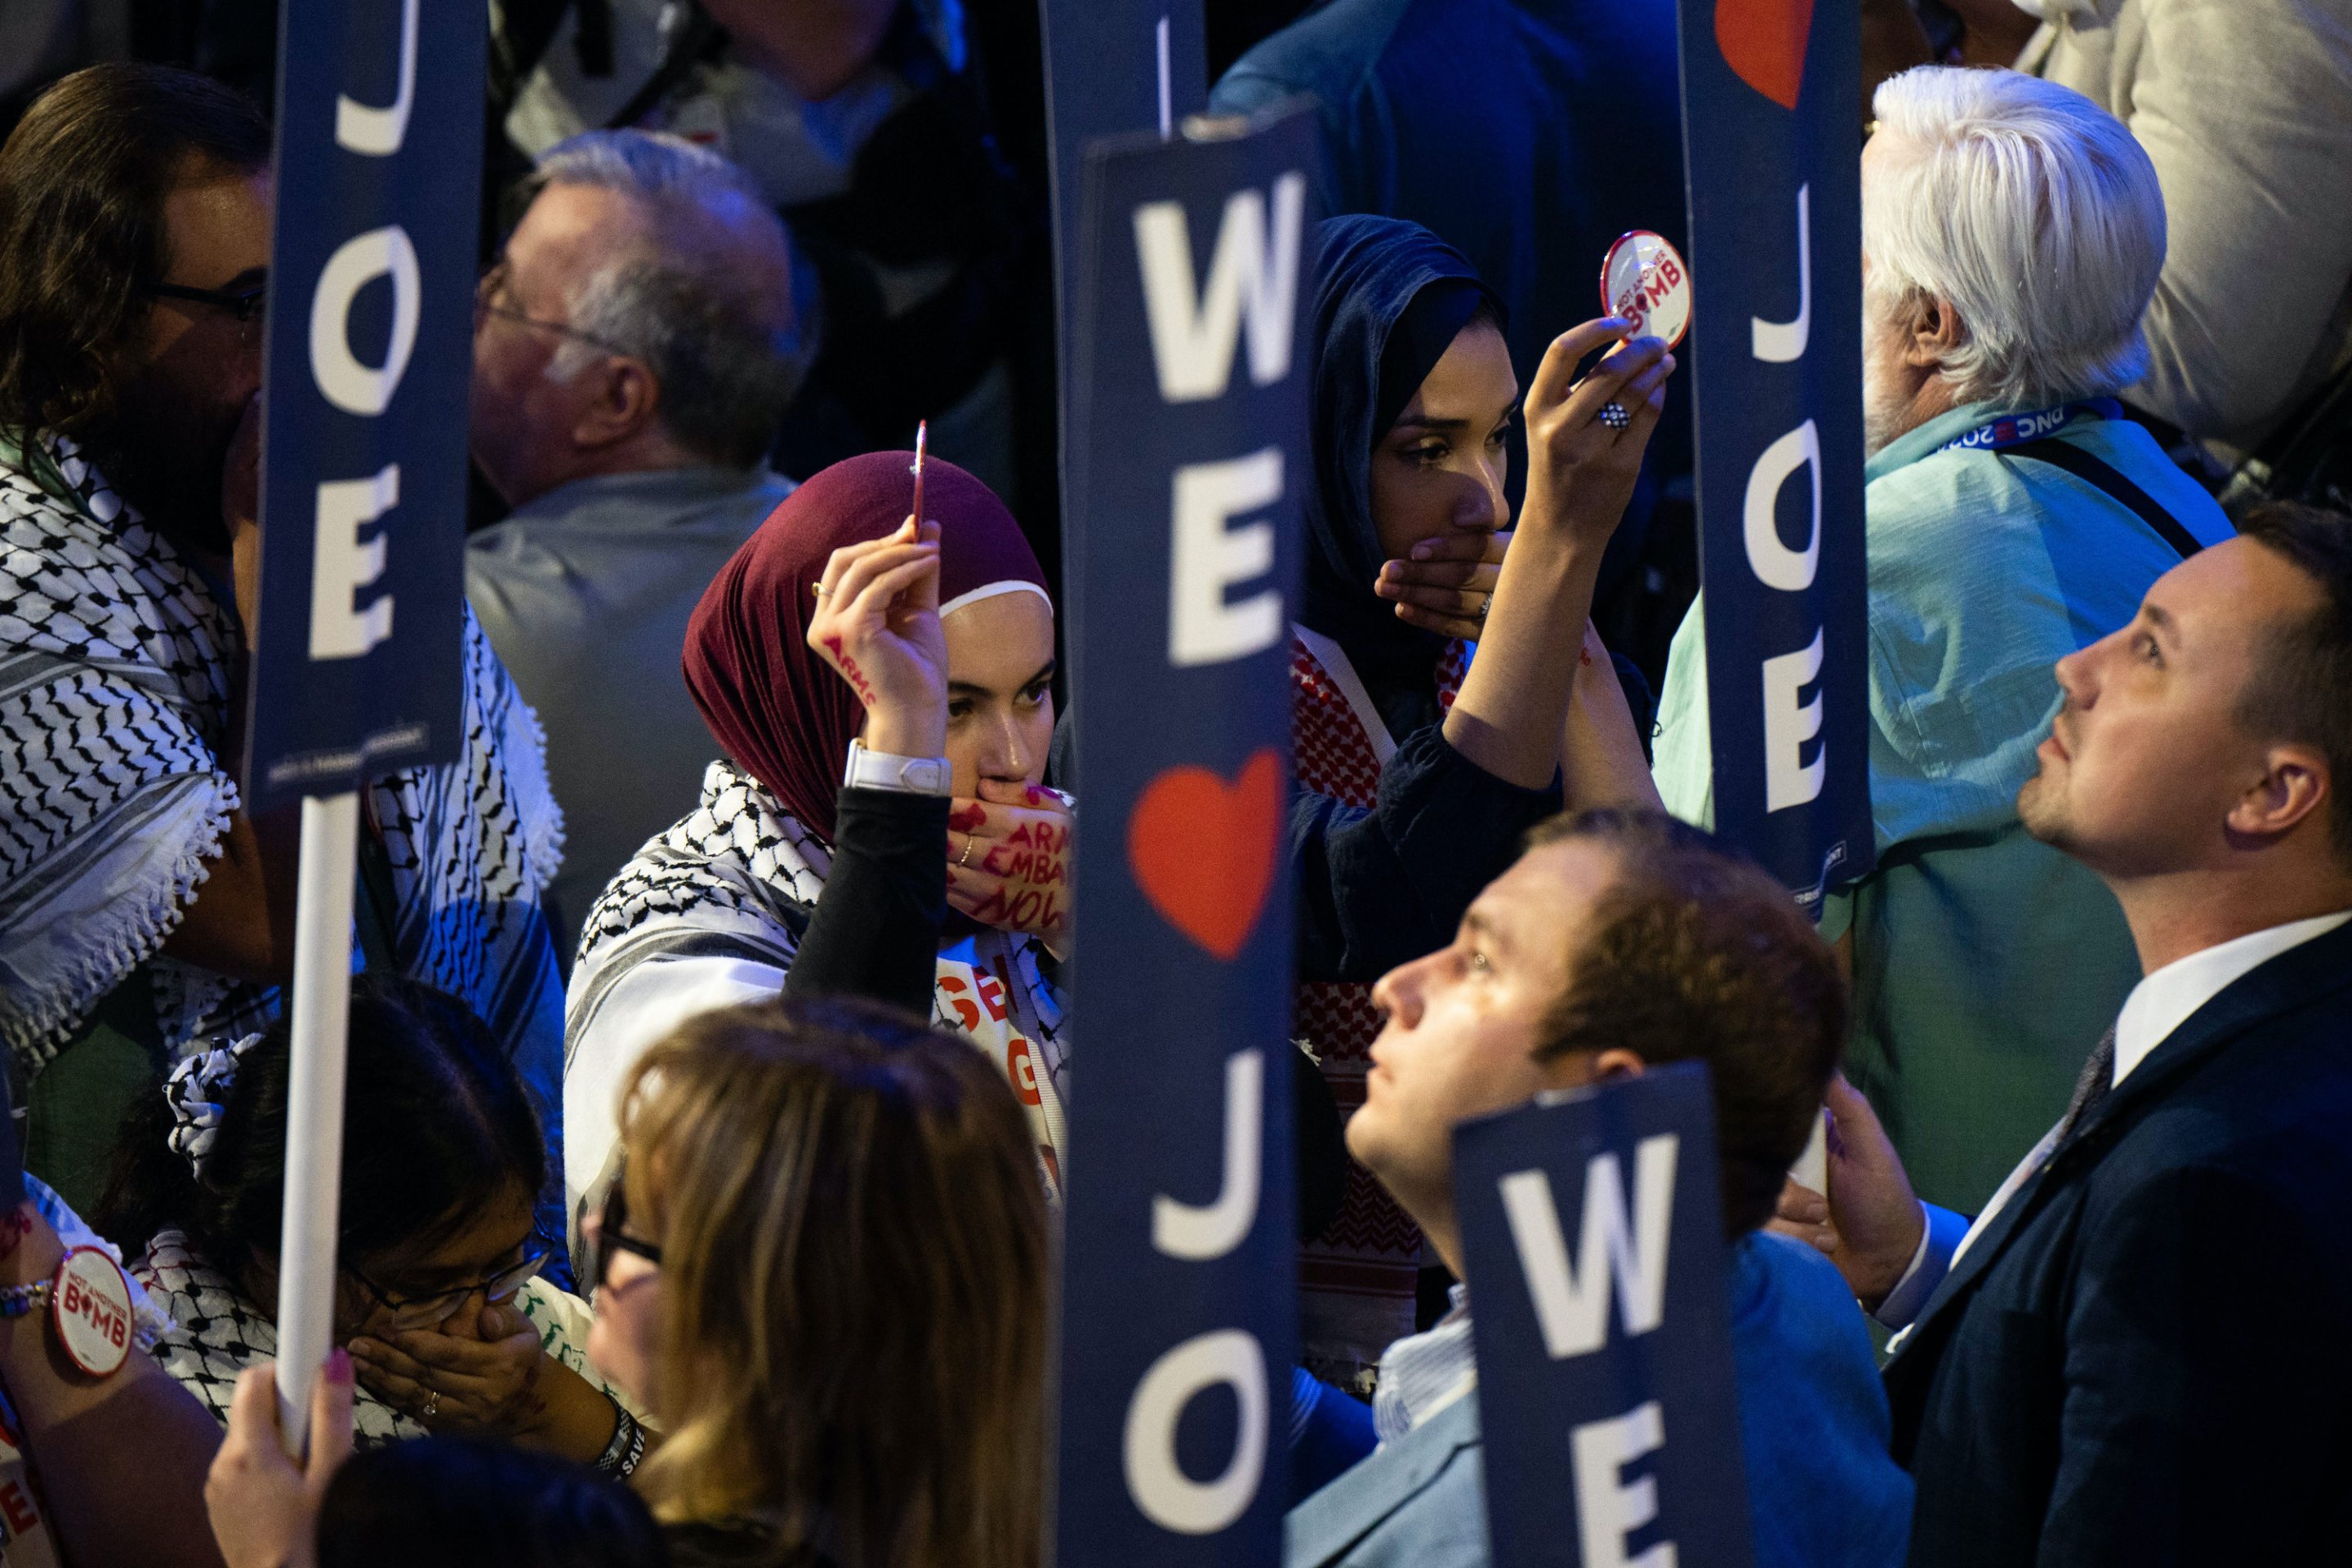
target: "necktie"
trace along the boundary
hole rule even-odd
[[[2094,1110],[2113,1087],[2115,1058],[2116,1029],[2111,1024],[2088,1059],[2070,1098],[2069,1105],[2059,1125],[2053,1147],[2065,1140]]]

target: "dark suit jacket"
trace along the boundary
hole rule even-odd
[[[2352,1558],[2352,924],[2274,957],[2226,988],[2161,1043],[2085,1120],[1992,1220],[1935,1294],[1886,1370],[1897,1456],[1918,1483],[1911,1563],[1976,1568],[2340,1562]]]

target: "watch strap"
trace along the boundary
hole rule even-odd
[[[870,751],[856,740],[851,742],[843,785],[944,797],[951,794],[952,767],[946,758],[920,758]]]

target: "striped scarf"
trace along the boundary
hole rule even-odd
[[[67,440],[47,437],[21,451],[0,445],[0,1041],[28,1077],[72,1040],[100,1001],[143,964],[163,1042],[175,1056],[205,1036],[250,1034],[277,1016],[279,992],[160,955],[223,843],[240,795],[222,757],[241,633],[221,591],[142,521]],[[560,1110],[562,984],[539,898],[561,861],[562,817],[547,787],[540,728],[468,611],[465,620],[464,754],[456,764],[391,773],[363,792],[363,805],[390,866],[392,966],[465,1001],[500,1037],[551,1120]]]

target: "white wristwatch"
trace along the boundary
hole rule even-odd
[[[869,751],[854,739],[850,745],[844,780],[844,787],[861,787],[911,794],[947,796],[951,795],[951,765],[947,758],[919,758]]]

